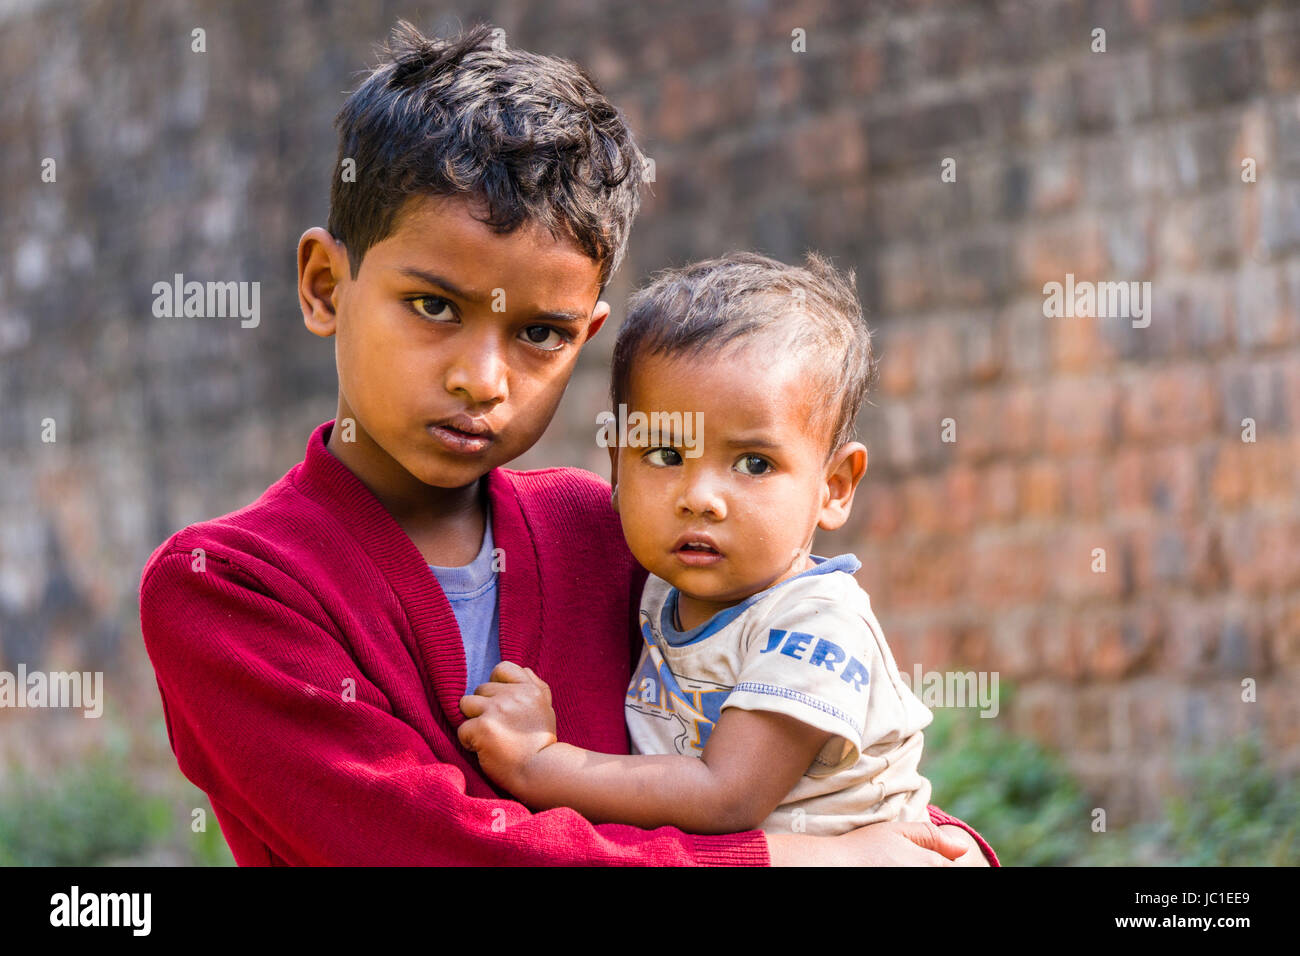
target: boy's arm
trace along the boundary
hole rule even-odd
[[[756,828],[794,787],[832,735],[787,716],[766,711],[724,710],[712,731],[701,757],[682,755],[615,755],[596,753],[556,741],[548,687],[530,670],[505,661],[493,673],[494,681],[462,700],[462,710],[472,718],[460,727],[460,741],[478,753],[481,768],[498,783],[535,809],[570,806],[592,821],[625,823],[647,828],[672,826],[698,833],[728,833]]]
[[[767,864],[769,851],[761,832],[701,837],[670,829],[648,832],[625,826],[596,827],[568,808],[535,815],[516,801],[466,794],[472,764],[447,725],[427,738],[399,716],[333,630],[327,614],[297,580],[263,564],[255,575],[242,569],[240,556],[225,557],[204,539],[206,570],[192,570],[192,552],[176,543],[149,563],[141,584],[141,629],[158,678],[171,744],[183,773],[284,861],[295,864],[655,864]]]

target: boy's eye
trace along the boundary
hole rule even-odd
[[[435,321],[449,321],[455,316],[450,302],[443,298],[435,296],[422,296],[417,298],[410,300],[415,311],[423,317]]]
[[[569,339],[567,335],[559,330],[549,326],[539,325],[527,326],[521,333],[521,336],[532,345],[546,351],[554,351],[563,347]]]
[[[751,454],[743,456],[739,459],[736,466],[738,470],[745,474],[755,476],[764,474],[771,469],[771,464],[764,458],[758,455]]]
[[[645,454],[644,459],[652,465],[659,467],[667,467],[681,464],[682,460],[678,452],[671,448],[662,447],[651,449]]]

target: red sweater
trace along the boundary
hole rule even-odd
[[[593,825],[569,808],[534,814],[490,783],[456,737],[467,670],[455,616],[419,551],[371,492],[325,446],[333,421],[313,431],[303,460],[251,504],[235,512],[182,529],[156,549],[143,570],[140,597],[142,634],[157,676],[171,746],[183,773],[207,795],[238,864],[767,864],[763,834],[692,835],[667,827],[650,832],[626,825]],[[502,658],[531,667],[552,686],[559,739],[593,751],[628,753],[622,706],[637,644],[636,607],[644,574],[626,549],[605,481],[585,471],[565,468],[525,472],[497,468],[486,476],[495,544],[504,552],[499,582],[499,635]],[[935,822],[958,822],[932,809]]]

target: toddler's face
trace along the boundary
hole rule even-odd
[[[615,450],[616,504],[629,547],[641,564],[682,591],[683,626],[689,628],[712,614],[812,566],[807,556],[815,528],[839,526],[826,504],[842,490],[831,475],[842,455],[826,459],[829,424],[813,420],[830,396],[815,394],[802,365],[759,344],[703,358],[647,356],[636,362],[629,387],[627,417],[634,426],[638,412],[654,423],[653,413],[680,413],[682,417],[698,415],[696,435],[657,435],[652,428],[645,444]]]

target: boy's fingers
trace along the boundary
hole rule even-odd
[[[899,833],[920,847],[935,851],[950,860],[955,860],[969,849],[966,843],[943,832],[941,828],[930,822],[917,822],[901,826]]]
[[[483,695],[476,694],[463,696],[460,701],[460,708],[462,712],[466,716],[471,718],[479,716],[485,712],[487,708],[488,702]]]

